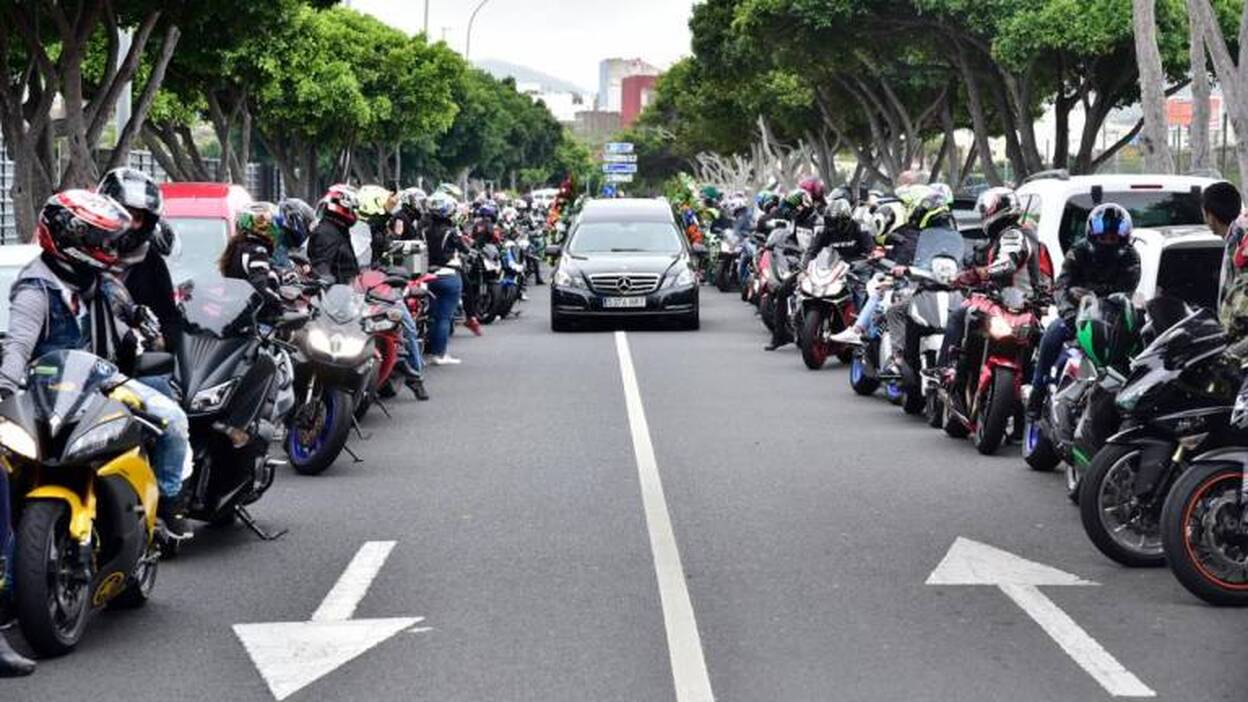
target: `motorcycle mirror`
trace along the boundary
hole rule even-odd
[[[552,245],[554,244],[546,246],[545,253],[547,257],[559,257],[562,252],[562,247],[559,245]]]

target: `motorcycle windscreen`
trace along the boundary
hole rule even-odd
[[[350,287],[345,285],[335,285],[330,287],[322,299],[320,307],[322,311],[333,321],[339,324],[346,324],[359,317],[362,312],[362,303],[361,296]]]
[[[119,373],[115,365],[88,352],[73,350],[62,350],[43,355],[30,364],[27,370],[27,390],[33,400],[39,418],[47,421],[52,435],[58,434],[61,428],[80,419],[90,401],[101,396],[106,383]]]
[[[933,260],[938,257],[952,258],[960,264],[963,259],[965,248],[965,242],[961,233],[952,229],[940,227],[932,227],[924,230],[920,233],[912,266],[931,271]]]
[[[181,309],[185,324],[185,329],[189,334],[205,333],[224,338],[242,335],[254,326],[256,312],[262,307],[263,299],[251,284],[244,280],[214,276],[201,276],[183,286]]]

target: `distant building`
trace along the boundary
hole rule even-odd
[[[621,116],[619,112],[595,110],[593,111],[584,111],[576,113],[572,129],[574,135],[591,144],[602,144],[621,129]]]
[[[651,100],[653,96],[657,79],[656,75],[635,75],[624,78],[621,82],[621,123],[624,128],[628,128],[634,123]]]
[[[535,101],[541,100],[560,123],[570,124],[575,121],[576,113],[592,108],[592,97],[582,93],[549,89],[535,83],[517,84],[517,90]]]
[[[626,77],[641,75],[657,76],[660,71],[655,67],[640,59],[626,59],[614,58],[603,60],[600,64],[599,88],[596,108],[601,111],[618,112],[622,111],[622,82]]]

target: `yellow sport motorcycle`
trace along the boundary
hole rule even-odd
[[[84,351],[56,351],[36,359],[27,370],[26,389],[0,403],[0,465],[9,475],[16,533],[13,579],[15,612],[25,638],[39,655],[54,656],[70,652],[79,642],[90,616],[105,606],[136,607],[145,604],[156,581],[159,548],[155,539],[158,484],[147,456],[150,444],[162,431],[161,421],[143,412],[139,398],[115,382],[122,378],[113,364]]]

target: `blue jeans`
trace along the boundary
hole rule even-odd
[[[867,336],[872,335],[876,328],[876,317],[882,302],[882,296],[878,294],[869,296],[865,304],[861,308],[857,320],[857,325],[862,328]]]
[[[429,282],[428,289],[436,298],[432,311],[433,322],[429,342],[429,353],[434,356],[441,356],[446,354],[452,324],[455,312],[458,307],[462,293],[462,280],[458,274],[451,275],[438,275],[436,280]]]
[[[1044,386],[1047,378],[1060,357],[1064,343],[1074,337],[1072,331],[1065,321],[1059,318],[1050,323],[1043,335],[1039,345],[1036,365],[1033,372],[1032,385],[1033,391]]]
[[[405,341],[406,358],[408,362],[418,375],[423,375],[423,361],[420,341],[417,331],[416,324],[406,304],[400,304],[399,309],[403,312],[402,324]]]
[[[740,251],[738,255],[738,272],[739,280],[743,286],[749,280],[749,267],[754,255],[754,247],[752,242],[747,238],[742,243]]]
[[[165,429],[155,444],[151,458],[162,498],[173,498],[180,492],[183,480],[190,475],[192,462],[189,447],[189,423],[185,414],[176,402],[147,384],[133,380],[127,380],[123,385],[140,397],[145,411],[165,421]]]

